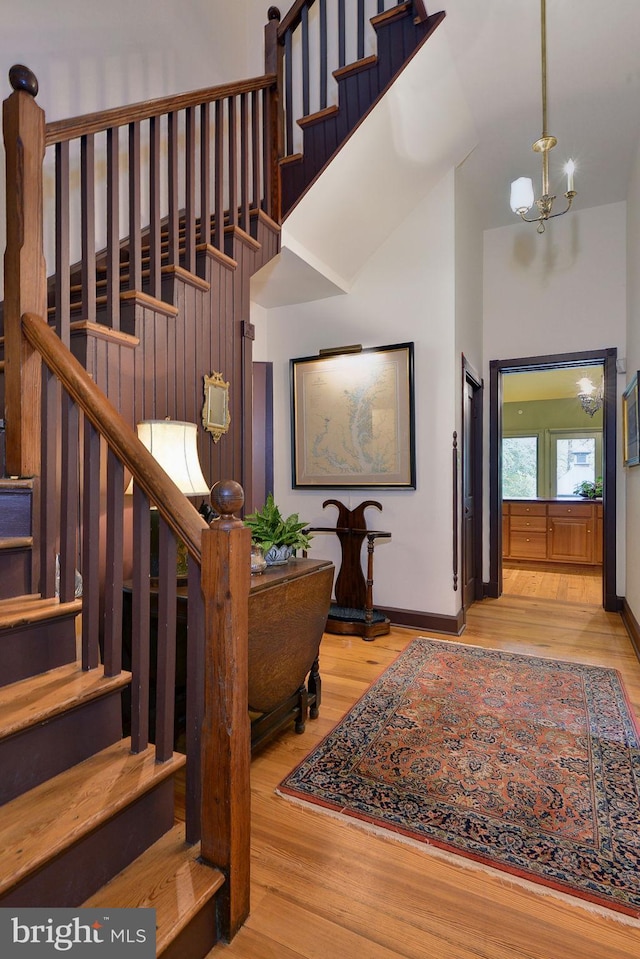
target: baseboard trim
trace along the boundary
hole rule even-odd
[[[428,612],[377,606],[375,608],[389,619],[392,625],[424,630],[431,632],[440,632],[452,635],[461,635],[465,625],[464,612],[461,608],[455,616]]]
[[[640,624],[634,615],[625,597],[622,597],[622,607],[620,611],[623,622],[633,645],[637,657],[640,661]]]
[[[496,599],[499,598],[500,594],[498,583],[493,581],[485,582],[484,581],[483,586],[484,598],[492,598]]]

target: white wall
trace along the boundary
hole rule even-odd
[[[575,211],[550,223],[544,234],[539,235],[534,226],[520,223],[486,232],[484,238],[484,331],[483,336],[484,374],[487,384],[490,360],[524,357],[617,347],[619,358],[626,354],[626,203],[617,203],[601,207]],[[624,479],[618,442],[618,593],[624,591]],[[487,420],[485,429],[485,525],[488,521],[488,461],[489,437]],[[624,376],[618,376],[618,393],[624,388]],[[485,561],[488,562],[488,529],[485,536]]]
[[[628,298],[626,368],[625,382],[628,383],[640,367],[640,271],[637,267],[640,263],[640,145],[639,143],[631,176],[628,197],[628,220],[627,229],[628,251]],[[640,529],[640,466],[624,470],[626,482],[626,520],[628,533],[626,548],[626,573],[625,596],[637,621],[640,621],[640,542],[637,534]]]
[[[454,318],[455,301],[454,224],[454,180],[452,171],[367,262],[347,295],[266,311],[268,358],[274,362],[275,496],[285,513],[295,512],[312,525],[335,525],[335,509],[322,510],[323,500],[336,497],[352,509],[364,499],[378,500],[384,508],[380,515],[374,508],[367,513],[369,527],[392,531],[392,541],[378,544],[375,553],[375,602],[383,606],[453,615],[458,611],[459,595],[452,588],[452,540],[451,438],[455,423],[455,385],[460,377],[455,359]],[[415,373],[417,490],[292,490],[290,420],[289,359],[317,354],[320,348],[358,343],[366,347],[405,342],[415,342]],[[339,560],[336,537],[318,534],[311,555]],[[257,329],[264,320],[265,310],[252,313]]]
[[[189,0],[111,0],[101,3],[78,0],[31,0],[27,3],[3,4],[0,38],[0,100],[11,95],[7,72],[14,63],[26,64],[39,80],[38,104],[45,110],[47,122],[262,74],[264,65],[263,30],[269,5],[257,0]],[[0,251],[5,249],[4,190],[0,200]],[[50,162],[45,168],[45,189],[48,195],[53,189]],[[4,183],[4,147],[0,149],[0,179]],[[47,252],[50,271],[52,240],[47,238]]]

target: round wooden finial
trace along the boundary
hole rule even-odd
[[[35,98],[38,93],[38,81],[34,73],[27,67],[20,64],[16,64],[11,67],[9,73],[9,79],[11,86],[14,91],[25,91]]]
[[[210,496],[212,505],[216,512],[220,515],[222,519],[228,519],[232,518],[234,513],[242,508],[244,501],[244,492],[242,487],[238,482],[231,480],[221,480],[214,484],[211,490]]]
[[[268,21],[274,20],[281,21],[281,15],[280,11],[277,7],[273,6],[268,9]]]

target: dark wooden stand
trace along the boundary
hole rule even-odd
[[[249,681],[248,696],[251,719],[251,740],[253,751],[293,721],[296,732],[303,733],[307,717],[317,718],[321,699],[321,683],[318,660],[320,644],[329,609],[334,568],[330,561],[293,558],[286,565],[267,568],[264,573],[252,576],[249,599]],[[187,590],[180,585],[177,590],[176,707],[176,745],[178,749],[185,721],[187,617]],[[126,656],[131,640],[131,584],[124,584],[123,645]],[[157,615],[157,590],[151,589],[151,654],[152,670],[156,655]],[[151,701],[152,715],[155,687],[152,680]]]
[[[351,511],[338,500],[330,499],[323,502],[323,508],[331,504],[338,508],[338,518],[336,527],[313,527],[309,532],[332,532],[338,536],[342,551],[341,567],[335,583],[335,603],[331,604],[325,630],[335,634],[358,635],[368,641],[390,632],[390,620],[373,608],[373,560],[375,540],[381,538],[390,538],[392,533],[376,530],[367,530],[364,513],[366,508],[372,506],[382,511],[380,502],[369,500],[363,502]],[[367,577],[365,581],[361,563],[361,548],[366,537],[367,543]]]

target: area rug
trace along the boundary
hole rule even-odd
[[[372,824],[631,916],[640,917],[640,736],[618,672],[614,670],[422,638],[413,641],[330,733],[281,783],[278,792]]]

